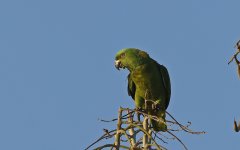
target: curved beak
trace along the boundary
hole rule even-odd
[[[119,69],[121,66],[121,61],[120,60],[116,60],[115,63],[115,65],[116,69],[121,70]]]

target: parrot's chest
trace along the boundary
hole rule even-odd
[[[137,93],[141,93],[141,96],[152,95],[149,97],[158,97],[158,93],[160,93],[155,91],[159,91],[161,88],[159,82],[161,82],[159,77],[159,73],[156,67],[148,65],[144,65],[137,68],[131,73],[131,76],[136,86]]]
[[[146,88],[150,86],[151,78],[149,74],[148,76],[148,73],[143,72],[139,71],[135,71],[132,75],[132,78],[137,87],[137,88],[141,88],[142,89]]]

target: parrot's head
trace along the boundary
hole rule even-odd
[[[115,61],[115,67],[119,70],[121,68],[125,69],[126,67],[129,71],[133,70],[140,65],[144,64],[144,63],[148,62],[149,58],[150,58],[148,54],[145,52],[141,50],[134,48],[126,48],[121,50],[116,54]]]

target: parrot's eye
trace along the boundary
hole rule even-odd
[[[126,56],[125,55],[127,54],[123,53],[119,56],[122,58]]]

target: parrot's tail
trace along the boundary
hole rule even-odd
[[[160,131],[164,132],[167,131],[167,126],[165,118],[166,114],[165,116],[165,110],[157,110],[156,112],[152,113],[152,115],[157,116],[159,120],[160,121],[158,121],[151,119],[150,120],[151,123],[154,130],[154,131],[158,131],[156,132]]]

